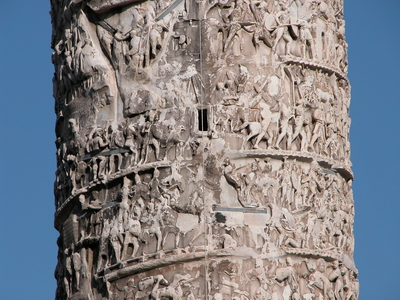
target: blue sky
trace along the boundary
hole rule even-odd
[[[50,41],[51,33],[49,1],[22,0],[17,2],[0,0],[0,99],[1,103],[0,158],[0,298],[5,300],[42,299],[53,299],[56,283],[53,276],[57,253],[56,241],[58,234],[53,227],[54,202],[53,197],[53,187],[55,167],[54,102],[52,95],[52,73]],[[345,11],[347,41],[349,45],[349,76],[352,87],[351,114],[352,121],[351,136],[353,170],[355,174],[354,191],[356,212],[355,227],[356,244],[355,259],[359,272],[361,300],[399,300],[398,283],[398,273],[400,269],[400,167],[399,162],[400,146],[400,95],[399,91],[400,75],[400,0],[346,0]]]

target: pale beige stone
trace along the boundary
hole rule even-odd
[[[354,240],[353,235],[354,205],[351,187],[353,178],[348,137],[350,88],[347,78],[347,46],[344,35],[343,1],[269,1],[265,0],[155,1],[114,0],[68,1],[52,0],[53,29],[54,95],[56,102],[57,167],[55,186],[56,207],[55,226],[60,231],[56,299],[222,299],[233,300],[266,299],[283,300],[306,299],[356,299],[358,295],[357,271],[353,260]]]

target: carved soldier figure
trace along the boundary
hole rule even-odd
[[[104,132],[102,128],[97,128],[89,135],[89,139],[86,148],[88,153],[98,154],[100,152],[108,146],[108,142],[104,135]],[[103,156],[97,156],[92,159],[93,180],[100,178],[105,175],[105,170],[107,159]]]
[[[293,294],[298,290],[298,286],[296,276],[296,272],[293,266],[292,258],[288,257],[286,259],[286,267],[277,268],[276,271],[276,275],[275,280],[280,283],[285,282],[286,284],[283,293],[285,300],[288,299],[286,300],[292,299]]]
[[[290,164],[286,157],[284,157],[284,160],[282,164],[282,168],[280,176],[281,176],[281,202],[283,206],[284,207],[288,207],[288,206],[291,201],[292,181],[292,179],[290,171]]]
[[[307,143],[307,137],[305,131],[304,126],[306,122],[304,111],[304,103],[303,99],[299,99],[296,103],[296,105],[294,109],[294,121],[295,125],[294,128],[294,132],[292,136],[290,141],[288,141],[288,149],[290,149],[290,147],[293,142],[296,138],[300,136],[301,140],[300,151],[304,151],[305,150],[305,146]]]
[[[161,206],[164,202],[163,196],[164,191],[161,187],[161,183],[159,179],[160,173],[158,169],[156,167],[153,172],[153,176],[149,183],[150,193],[150,201],[156,205],[157,206]],[[161,205],[158,204],[161,203]]]
[[[317,107],[316,107],[313,113],[313,117],[314,127],[312,135],[309,146],[309,150],[312,151],[316,152],[316,147],[315,142],[316,144],[317,140],[322,140],[323,138],[324,115],[324,114],[321,108]]]
[[[252,12],[255,18],[257,23],[253,35],[253,41],[255,48],[259,47],[259,40],[262,40],[268,47],[272,48],[273,44],[273,37],[271,33],[275,30],[276,21],[274,15],[270,13],[268,3],[264,1],[252,0],[250,6]]]
[[[116,219],[112,222],[112,226],[109,235],[109,239],[111,247],[112,247],[115,260],[116,264],[121,262],[121,253],[123,242],[121,223]]]
[[[123,149],[125,141],[124,135],[122,130],[121,129],[117,124],[113,123],[112,123],[109,128],[110,146],[110,150],[118,150]],[[116,172],[120,170],[121,169],[122,161],[122,156],[120,153],[116,153],[111,155],[109,161],[109,173]]]
[[[129,124],[125,129],[125,144],[124,146],[129,149],[134,156],[134,158],[131,163],[134,164],[138,164],[142,157],[143,153],[144,141],[144,137],[142,136],[142,132],[140,128],[139,124]]]
[[[302,44],[301,45],[301,51],[302,57],[306,58],[313,59],[314,53],[315,52],[314,47],[313,37],[311,31],[311,26],[306,21],[302,21],[300,24],[300,40]]]
[[[280,145],[280,143],[287,134],[288,136],[288,141],[291,141],[291,134],[289,130],[288,132],[289,122],[292,117],[291,111],[289,109],[286,105],[281,99],[278,103],[279,103],[280,110],[279,129],[280,133],[278,137],[277,138],[275,145],[276,148],[280,149],[279,143]]]
[[[325,275],[326,267],[326,263],[324,259],[320,258],[319,258],[316,263],[317,264],[317,268],[313,275],[309,285],[317,288],[321,291],[323,298],[326,299],[333,300],[334,298],[333,292],[330,283],[328,279]]]
[[[76,289],[79,290],[80,288],[81,270],[82,264],[81,257],[79,253],[80,252],[74,252],[72,255],[72,260],[74,272],[76,283]]]
[[[135,185],[131,188],[133,188],[133,195],[132,199],[133,203],[136,203],[144,209],[145,205],[144,201],[148,202],[151,198],[150,197],[150,190],[148,184],[144,183],[141,178],[141,177],[137,172],[135,175]]]
[[[96,237],[100,235],[101,223],[102,222],[101,211],[102,206],[100,201],[99,198],[99,192],[95,190],[95,191],[92,192],[90,201],[88,205],[87,204],[87,209],[89,213],[89,234]]]
[[[280,2],[279,5],[280,10],[275,16],[276,21],[277,25],[276,29],[274,33],[275,37],[274,45],[273,45],[272,49],[276,54],[277,52],[276,50],[278,45],[282,38],[285,42],[285,55],[289,55],[290,54],[291,46],[293,40],[289,32],[289,26],[291,26],[290,11],[289,13],[288,5],[284,2]]]
[[[237,2],[232,1],[232,9],[230,14],[228,18],[229,20],[228,34],[225,40],[224,47],[224,51],[231,47],[234,37],[239,34],[239,30],[240,31],[242,27],[240,23],[243,19],[243,7],[238,3],[242,0],[236,0]],[[243,2],[247,2],[246,0]]]
[[[135,290],[136,288],[134,284],[134,278],[133,280],[132,278],[128,280],[127,285],[123,288],[124,298],[122,299],[127,300],[134,300],[135,298]]]
[[[121,255],[122,260],[126,259],[127,258],[128,248],[131,244],[133,248],[131,256],[132,258],[136,257],[136,255],[139,249],[139,239],[141,238],[142,230],[141,224],[138,217],[136,216],[132,216],[125,222],[124,227],[124,236],[123,249]]]
[[[150,147],[153,146],[155,154],[155,159],[159,161],[160,147],[159,138],[161,137],[162,133],[160,129],[160,124],[158,124],[158,119],[157,115],[153,112],[150,112],[148,121],[145,124],[144,132],[145,132],[144,140],[145,154],[141,163],[144,163],[148,161],[149,154],[150,150]]]

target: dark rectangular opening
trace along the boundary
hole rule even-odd
[[[198,109],[198,130],[201,131],[208,131],[208,122],[207,109]]]

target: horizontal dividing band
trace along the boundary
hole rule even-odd
[[[234,207],[224,207],[216,206],[217,205],[213,206],[213,210],[217,212],[223,212],[221,211],[228,212],[234,212],[251,213],[255,213],[264,214],[268,213],[267,209],[246,208]]]

